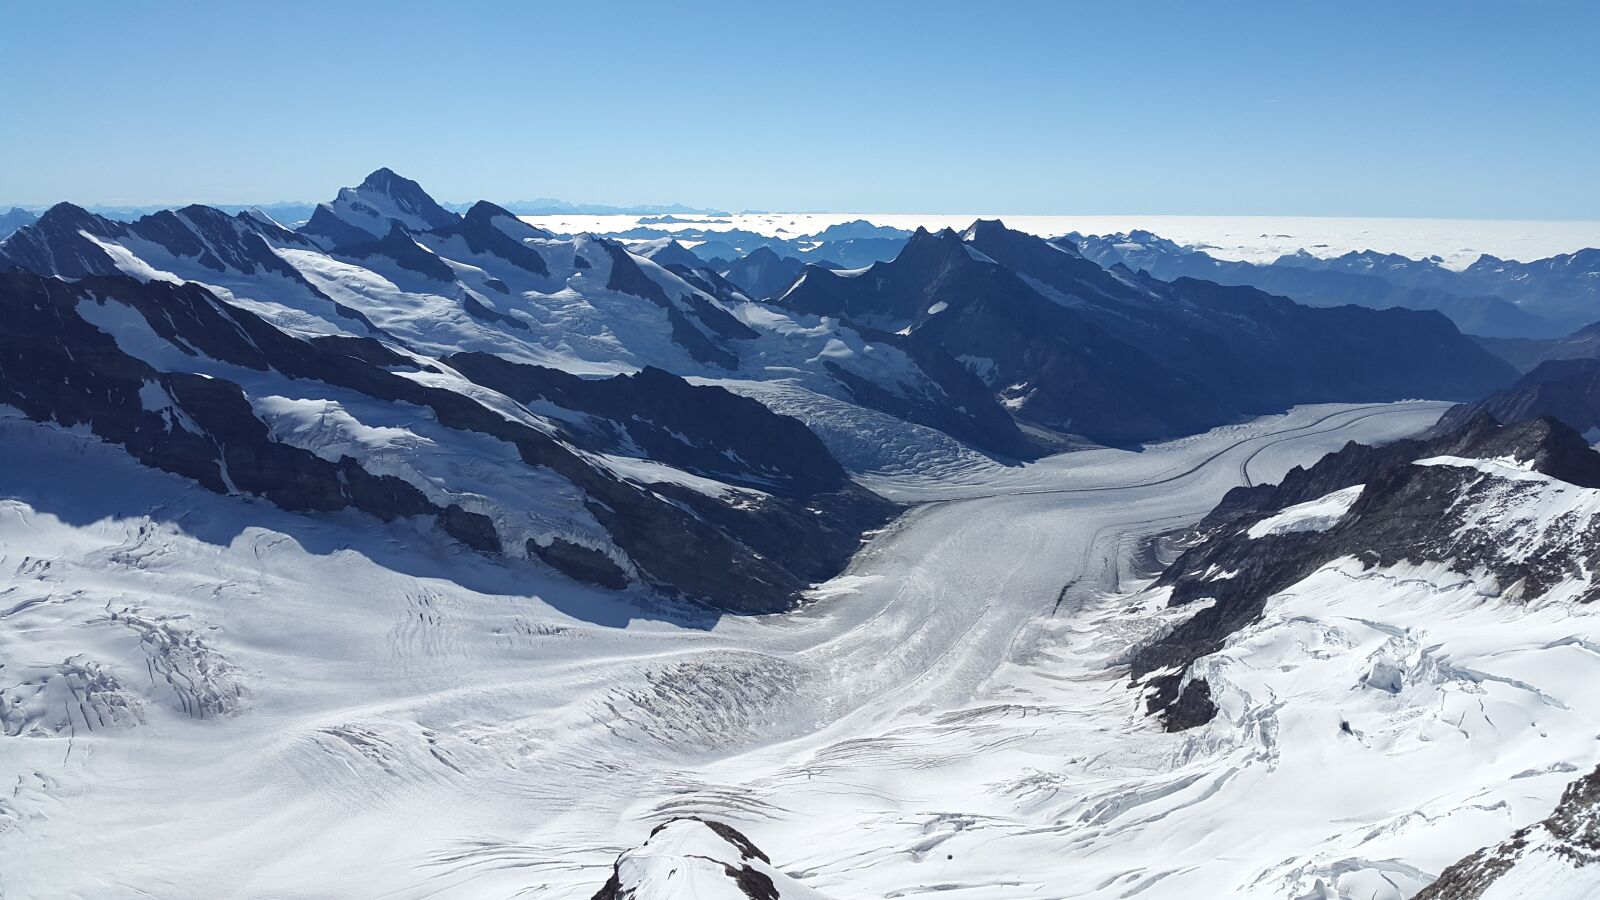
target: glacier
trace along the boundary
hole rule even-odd
[[[660,823],[691,815],[731,824],[770,854],[777,872],[825,896],[1274,896],[1387,888],[1395,898],[1520,820],[1537,820],[1597,748],[1573,730],[1589,708],[1571,686],[1592,675],[1539,660],[1589,659],[1578,617],[1470,604],[1440,638],[1519,619],[1529,660],[1508,656],[1503,680],[1446,678],[1393,694],[1356,687],[1373,648],[1430,618],[1404,591],[1447,590],[1473,599],[1472,580],[1439,572],[1371,574],[1347,608],[1284,607],[1211,662],[1230,677],[1226,726],[1168,734],[1144,717],[1125,680],[1127,649],[1177,616],[1148,585],[1147,539],[1196,522],[1229,486],[1277,477],[1354,439],[1377,443],[1425,430],[1444,404],[1410,403],[1301,409],[1146,449],[1065,453],[1025,467],[970,467],[874,478],[876,488],[917,508],[870,541],[847,572],[790,615],[718,618],[518,571],[447,542],[346,513],[297,516],[253,499],[213,495],[79,432],[0,420],[5,672],[3,779],[13,787],[0,810],[1,884],[14,895],[203,894],[592,897],[623,852]],[[1533,713],[1564,741],[1526,755],[1499,732],[1509,713],[1522,728]],[[1436,671],[1502,671],[1470,641],[1433,654]],[[1480,764],[1472,778],[1431,761],[1452,734]],[[1460,684],[1487,689],[1498,705],[1468,721],[1477,699]],[[1337,728],[1336,715],[1388,749],[1374,752]],[[1363,776],[1328,783],[1327,753]],[[1333,592],[1350,580],[1331,570],[1317,581]],[[1279,617],[1322,643],[1286,638]],[[108,833],[118,835],[116,854],[93,852]]]

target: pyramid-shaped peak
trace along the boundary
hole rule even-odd
[[[61,231],[78,231],[83,230],[98,234],[107,234],[117,232],[123,229],[121,223],[116,223],[69,202],[62,201],[52,206],[39,216],[32,226],[46,232]]]
[[[339,218],[375,237],[384,237],[390,229],[390,222],[400,222],[410,231],[419,232],[448,227],[460,221],[460,217],[439,205],[417,182],[402,176],[385,166],[372,172],[356,188],[343,188],[328,209]]]
[[[417,182],[400,175],[388,167],[381,167],[368,174],[360,185],[358,189],[388,191],[397,188],[402,190],[413,189],[420,192],[421,188]]]
[[[962,234],[962,238],[968,242],[1003,240],[1022,233],[1011,230],[999,219],[980,219],[974,221]]]

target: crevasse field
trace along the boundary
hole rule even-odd
[[[592,896],[618,856],[664,819],[693,813],[734,823],[773,857],[773,866],[827,897],[1404,897],[1458,857],[1545,813],[1576,772],[1594,766],[1600,649],[1573,636],[1588,613],[1563,604],[1525,608],[1482,595],[1471,575],[1329,567],[1271,604],[1265,617],[1207,663],[1222,674],[1217,722],[1170,735],[1143,717],[1120,656],[1163,622],[1144,539],[1193,523],[1232,485],[1273,479],[1352,440],[1387,441],[1427,428],[1443,404],[1310,407],[1135,452],[1086,450],[1011,469],[931,450],[923,466],[865,476],[872,489],[919,506],[865,546],[853,566],[793,615],[721,619],[688,607],[655,606],[510,569],[436,539],[357,518],[299,516],[198,489],[79,434],[0,420],[0,631],[0,659],[59,664],[60,675],[26,696],[0,692],[14,722],[64,725],[62,737],[9,740],[0,763],[0,886],[19,896]],[[1429,672],[1398,693],[1356,690],[1377,661],[1399,659]],[[1593,504],[1592,492],[1571,488],[1566,503]]]

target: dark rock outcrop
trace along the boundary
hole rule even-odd
[[[763,246],[732,262],[721,275],[740,287],[744,292],[754,299],[765,300],[776,297],[788,289],[806,267],[806,263],[796,258],[780,256],[769,247]]]
[[[1501,422],[1514,423],[1538,416],[1547,416],[1558,419],[1575,429],[1585,433],[1600,427],[1600,358],[1552,360],[1541,364],[1510,387],[1475,402],[1461,404],[1448,410],[1430,433],[1439,434],[1453,430],[1473,418],[1486,414]]]
[[[899,333],[973,368],[998,399],[1025,423],[1110,444],[1126,445],[1188,433],[1300,403],[1397,399],[1416,396],[1477,397],[1512,380],[1514,372],[1435,313],[1355,308],[1313,309],[1254,290],[1186,279],[1170,283],[1102,268],[1069,249],[981,220],[965,233],[918,231],[895,260],[849,276],[811,266],[778,302],[799,312],[839,317],[860,328]]]
[[[714,364],[726,369],[737,369],[739,362],[738,355],[722,343],[728,340],[753,338],[755,333],[724,310],[697,296],[685,296],[676,302],[668,296],[664,288],[642,271],[633,256],[621,244],[603,240],[602,245],[609,255],[612,265],[606,288],[647,299],[659,306],[667,313],[672,340],[686,349],[693,358],[701,362]]]
[[[1537,598],[1575,573],[1600,565],[1600,535],[1577,534],[1526,559],[1506,551],[1505,535],[1462,526],[1478,492],[1491,476],[1461,466],[1415,466],[1416,461],[1443,456],[1477,459],[1513,458],[1552,478],[1583,487],[1600,487],[1600,458],[1571,427],[1544,417],[1505,427],[1482,415],[1449,433],[1425,440],[1407,440],[1376,448],[1352,443],[1308,469],[1292,469],[1279,484],[1233,489],[1197,529],[1198,540],[1159,577],[1157,585],[1172,587],[1171,604],[1178,606],[1211,599],[1208,606],[1136,654],[1131,671],[1136,682],[1165,669],[1147,680],[1147,707],[1173,731],[1205,723],[1214,713],[1206,683],[1185,678],[1192,662],[1221,649],[1229,637],[1260,619],[1268,599],[1334,560],[1350,556],[1370,566],[1446,561],[1459,571],[1485,570],[1522,598]],[[1358,484],[1365,487],[1344,516],[1328,530],[1248,536],[1250,526],[1284,509]]]
[[[531,539],[527,543],[528,552],[542,560],[558,571],[580,581],[611,589],[622,589],[629,584],[628,575],[608,556],[603,552],[557,537],[544,546]]]
[[[383,518],[434,514],[447,534],[478,550],[498,552],[501,541],[487,517],[452,505],[437,506],[404,480],[368,474],[353,460],[330,461],[273,439],[239,386],[225,378],[158,369],[121,351],[115,340],[79,315],[79,306],[114,301],[131,306],[176,353],[359,392],[372,399],[424,407],[445,428],[486,434],[512,445],[525,464],[553,471],[583,492],[585,507],[648,582],[731,611],[762,612],[787,608],[807,585],[837,573],[857,547],[861,533],[884,522],[896,507],[849,482],[804,427],[718,389],[696,388],[662,372],[630,378],[633,406],[618,400],[617,413],[644,406],[652,389],[665,392],[654,414],[680,427],[704,426],[773,471],[750,468],[745,476],[752,484],[766,479],[765,492],[734,503],[674,484],[644,485],[623,480],[584,458],[577,449],[457,392],[416,383],[388,369],[401,355],[346,340],[300,340],[240,308],[223,302],[198,285],[91,276],[72,283],[12,269],[0,276],[0,311],[8,325],[0,337],[0,400],[36,420],[84,426],[149,465],[183,475],[214,491],[255,493],[286,509],[305,510],[361,509]],[[733,419],[764,413],[791,455],[772,444],[773,435],[742,435],[705,420],[709,408]]]
[[[665,875],[687,866],[701,868],[704,874],[697,877],[720,876],[748,900],[779,900],[793,896],[798,884],[772,867],[770,859],[744,834],[722,822],[686,815],[656,826],[639,852],[642,857],[638,866],[628,864],[632,851],[620,855],[608,880],[592,900],[665,900],[682,896]]]
[[[794,497],[845,489],[850,480],[818,438],[798,420],[775,413],[756,401],[713,386],[697,386],[664,370],[648,367],[635,374],[590,380],[554,369],[511,362],[487,353],[460,353],[441,360],[470,379],[528,405],[542,400],[587,416],[569,429],[574,442],[600,451],[619,452],[630,445],[650,459],[725,482]]]
[[[319,245],[328,250],[339,250],[346,247],[360,245],[370,241],[374,238],[370,233],[341,219],[327,204],[320,204],[313,211],[306,223],[299,228],[298,232],[317,241]]]
[[[472,253],[497,257],[529,273],[541,276],[549,275],[548,265],[538,251],[512,236],[502,229],[500,222],[509,222],[519,231],[530,237],[538,234],[537,230],[522,223],[502,208],[490,203],[480,201],[472,206],[461,219],[433,230],[432,234],[442,237],[460,237]]]
[[[381,238],[343,246],[338,251],[338,255],[351,259],[370,260],[376,257],[388,260],[404,269],[421,275],[435,282],[449,284],[455,280],[455,271],[442,258],[419,244],[403,225],[395,221],[388,232]]]
[[[1568,785],[1554,811],[1544,820],[1518,830],[1502,843],[1479,850],[1445,869],[1435,881],[1416,895],[1412,900],[1478,900],[1501,881],[1515,878],[1520,867],[1542,867],[1546,869],[1572,869],[1594,866],[1593,884],[1600,885],[1600,767]],[[1549,870],[1535,875],[1523,884],[1530,889],[1549,882]]]
[[[7,212],[0,214],[0,240],[3,240],[22,227],[33,224],[37,218],[33,213],[20,208],[14,207]]]

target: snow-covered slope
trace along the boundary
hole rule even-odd
[[[1144,415],[1136,402],[1178,382],[1213,389],[1250,370],[1238,347],[1306,348],[1304,312],[1281,300],[1149,282],[982,222],[966,234],[918,235],[895,266],[813,276],[841,293],[767,305],[663,246],[660,262],[594,237],[555,238],[484,202],[457,216],[384,169],[292,232],[261,216],[192,207],[123,224],[60,205],[1,244],[0,317],[0,894],[11,896],[625,896],[1132,897],[1407,897],[1453,861],[1548,816],[1567,782],[1596,765],[1594,587],[1600,458],[1553,422],[1504,428],[1479,417],[1447,435],[1412,442],[1445,408],[1429,402],[1302,407],[1256,420],[1213,406],[1218,429],[1133,451],[1100,448],[1036,458],[1061,436],[1022,429],[1002,402],[1050,392],[1063,431],[1078,410]],[[1457,335],[1432,323],[1455,374],[1386,365],[1377,397],[1475,375]],[[1318,340],[1375,355],[1385,344],[1365,331]],[[1199,524],[1166,574],[1167,534]],[[1149,352],[1170,360],[1174,381],[1141,368]],[[1047,354],[1003,353],[1012,336]]]
[[[1132,674],[1171,729],[1191,729],[1194,740],[1268,758],[1271,766],[1254,774],[1244,755],[1234,756],[1237,774],[1251,785],[1251,804],[1263,812],[1299,802],[1329,811],[1328,829],[1303,836],[1316,853],[1262,873],[1262,882],[1295,897],[1315,883],[1322,896],[1410,896],[1456,858],[1459,845],[1489,845],[1548,814],[1574,775],[1600,762],[1593,726],[1600,714],[1591,686],[1600,674],[1600,636],[1591,602],[1600,591],[1600,458],[1568,427],[1544,418],[1505,427],[1481,417],[1448,434],[1380,449],[1349,447],[1273,486],[1233,494],[1202,529],[1203,539],[1175,562],[1151,597],[1193,615],[1139,653]],[[1434,896],[1472,897],[1515,859],[1560,855],[1524,837],[1478,856],[1474,875],[1458,868]],[[1600,889],[1600,871],[1562,874],[1533,859],[1526,877],[1550,879],[1551,896],[1587,896]],[[1556,822],[1589,816],[1572,809]]]
[[[190,478],[219,493],[247,493],[294,510],[359,510],[383,520],[430,516],[446,534],[481,551],[549,566],[570,576],[618,589],[632,585],[678,592],[742,611],[782,609],[808,584],[832,574],[851,556],[861,531],[882,524],[891,506],[853,484],[821,443],[798,422],[721,388],[694,385],[658,369],[590,381],[557,371],[464,353],[438,360],[349,336],[295,336],[193,284],[88,276],[71,283],[14,270],[0,275],[0,300],[13,340],[0,349],[0,399],[36,421],[83,427],[147,464]]]
[[[824,317],[795,315],[752,301],[713,273],[669,269],[626,251],[620,244],[582,236],[560,241],[488,203],[475,204],[463,217],[441,210],[414,183],[381,169],[353,189],[297,234],[250,214],[228,216],[203,206],[157,214],[125,225],[62,203],[0,245],[0,263],[56,276],[125,275],[139,281],[199,282],[224,300],[294,334],[370,337],[428,356],[477,351],[585,376],[630,373],[651,366],[692,378],[769,382],[888,414],[912,425],[931,426],[984,450],[1022,457],[1038,453],[969,374],[952,363],[939,365],[912,358],[890,335],[869,337]]]
[[[688,814],[727,822],[752,838],[782,872],[823,895],[981,897],[1222,895],[1260,866],[1309,851],[1327,810],[1306,804],[1298,826],[1243,855],[1236,846],[1258,831],[1247,793],[1202,800],[1221,759],[1215,744],[1164,732],[1138,710],[1124,667],[1129,644],[1163,621],[1129,614],[1141,538],[1195,521],[1229,485],[1274,478],[1353,439],[1390,440],[1427,427],[1442,405],[1308,409],[1140,452],[1094,450],[1009,469],[989,463],[875,482],[889,495],[941,499],[873,540],[851,569],[794,616],[719,619],[657,599],[608,592],[465,550],[402,518],[383,525],[345,513],[294,515],[260,501],[208,492],[78,432],[11,419],[0,445],[5,684],[27,694],[32,737],[5,738],[6,827],[0,830],[0,882],[9,897],[328,895],[593,897],[624,850],[642,845],[655,824]],[[1457,858],[1479,846],[1464,838],[1439,844]]]
[[[1543,900],[1585,900],[1600,891],[1600,874],[1593,867],[1600,863],[1600,768],[1568,785],[1552,815],[1531,826],[1519,829],[1504,842],[1482,850],[1447,868],[1434,883],[1417,895],[1416,900],[1517,900],[1534,897]]]
[[[447,227],[455,223],[459,217],[446,210],[430,197],[416,182],[399,175],[388,168],[381,168],[371,173],[359,186],[341,189],[333,202],[318,206],[306,230],[331,243],[341,243],[353,232],[330,225],[328,217],[375,238],[381,238],[390,232],[396,223],[411,231],[424,231]]]

